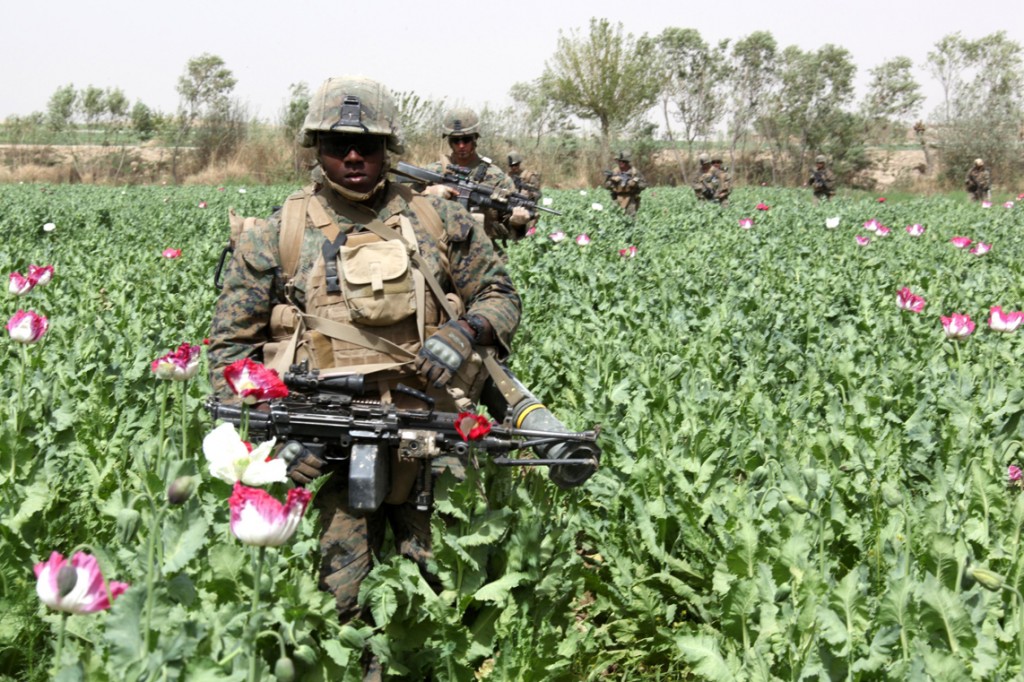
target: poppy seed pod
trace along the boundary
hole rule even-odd
[[[968,574],[984,588],[993,591],[998,591],[1002,589],[1005,583],[1005,578],[999,574],[984,568],[972,566],[968,570]]]

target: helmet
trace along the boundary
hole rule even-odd
[[[698,160],[701,165],[709,164],[711,161],[711,156],[706,153],[702,153],[698,156]]]
[[[473,109],[463,108],[456,108],[446,112],[442,121],[442,136],[447,137],[453,135],[462,135],[467,136],[471,135],[479,137],[479,117]]]
[[[715,154],[710,156],[710,160],[712,164],[715,163],[722,163],[723,161],[722,155],[718,153]]]
[[[977,158],[974,162],[974,165],[979,167],[984,166],[984,162],[981,158]]]
[[[631,153],[628,151],[619,151],[615,157],[616,162],[617,161],[631,162]]]
[[[389,90],[378,82],[359,76],[332,77],[322,84],[310,99],[308,112],[302,127],[299,140],[303,147],[315,146],[317,132],[337,132],[387,136],[387,149],[395,153],[403,153],[404,142],[398,120],[398,109]]]
[[[815,158],[815,163],[826,163],[826,157],[823,155],[818,154]]]
[[[521,155],[517,152],[512,152],[508,154],[508,163],[510,166],[515,165],[521,165],[523,160]]]

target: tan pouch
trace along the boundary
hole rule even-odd
[[[349,306],[352,322],[368,326],[385,326],[397,323],[415,314],[415,289],[409,255],[403,242],[399,240],[389,240],[341,247],[339,251],[339,269],[342,274],[342,289]]]

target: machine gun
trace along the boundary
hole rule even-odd
[[[629,177],[621,173],[610,171],[612,170],[603,170],[606,180],[606,186],[610,182],[615,187],[619,189],[625,189]]]
[[[397,175],[427,184],[442,184],[456,192],[458,201],[469,210],[478,208],[495,210],[501,219],[511,214],[514,208],[523,206],[529,213],[531,218],[536,217],[538,211],[562,216],[560,212],[540,206],[528,196],[519,192],[514,192],[476,182],[470,179],[471,169],[455,165],[449,165],[443,174],[402,162],[390,171]]]
[[[815,170],[816,171],[812,171],[811,182],[812,187],[816,189],[826,189],[827,185],[826,179],[823,172]]]
[[[500,390],[489,380],[483,399],[487,406],[505,414],[504,422],[483,427],[474,412],[453,413],[433,410],[434,399],[421,391],[399,384],[393,391],[421,401],[425,409],[403,409],[375,398],[364,397],[364,375],[324,376],[295,364],[283,377],[291,392],[288,397],[269,401],[268,411],[250,410],[247,417],[249,433],[265,439],[276,437],[286,442],[281,454],[291,460],[310,452],[327,462],[348,462],[349,505],[356,510],[376,510],[387,496],[391,482],[389,467],[394,452],[400,462],[420,462],[413,496],[418,509],[428,509],[432,501],[431,459],[445,455],[466,456],[473,450],[486,452],[495,464],[503,466],[548,466],[550,478],[563,489],[581,484],[596,470],[601,451],[596,442],[599,429],[570,433],[508,370]],[[213,418],[240,425],[246,417],[245,408],[209,398],[205,407]],[[532,448],[537,457],[514,457],[518,453]],[[510,407],[508,398],[518,401]]]

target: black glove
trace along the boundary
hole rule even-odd
[[[457,321],[449,321],[425,341],[415,361],[416,371],[435,387],[440,388],[448,384],[463,363],[472,353],[474,340]]]
[[[288,462],[287,475],[296,485],[305,486],[326,473],[326,461],[297,441],[290,441],[282,449],[280,455]]]

